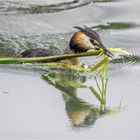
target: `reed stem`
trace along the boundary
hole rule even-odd
[[[91,52],[87,52],[75,54],[68,54],[58,55],[45,57],[41,57],[25,58],[10,58],[12,57],[6,58],[0,58],[0,64],[12,64],[19,63],[17,64],[26,63],[35,63],[35,62],[39,63],[46,62],[46,63],[48,62],[52,62],[64,59],[68,59],[76,57],[83,57],[92,56],[96,56],[102,51],[93,51]]]

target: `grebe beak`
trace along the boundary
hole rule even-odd
[[[112,57],[115,55],[112,53],[104,46],[98,33],[94,31],[90,28],[85,25],[84,24],[85,29],[81,27],[75,26],[73,27],[79,30],[91,38],[91,42],[93,45],[97,45],[98,47],[103,49],[105,54],[109,57],[113,58]]]

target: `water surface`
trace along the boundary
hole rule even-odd
[[[66,75],[62,72],[56,71],[47,67],[42,68],[38,66],[25,65],[1,65],[0,68],[0,110],[1,114],[0,119],[0,139],[34,139],[32,138],[40,139],[94,139],[139,139],[140,137],[139,128],[140,116],[139,89],[140,65],[132,60],[128,63],[110,64],[109,69],[109,78],[107,90],[107,109],[115,113],[106,113],[102,116],[99,112],[99,103],[97,100],[87,88],[78,89],[68,86],[64,80],[95,86],[95,79],[87,74],[75,74],[69,75],[66,71]],[[22,0],[0,0],[0,57],[14,57],[21,51],[32,48],[48,48],[61,53],[68,45],[70,38],[75,30],[72,26],[79,25],[77,26],[87,25],[98,31],[104,43],[108,47],[112,47],[123,48],[137,56],[139,60],[140,48],[139,49],[140,40],[140,18],[139,11],[140,4],[139,0],[98,0],[94,1],[90,0],[56,0],[41,0],[37,1],[33,0]],[[93,58],[83,58],[83,63],[93,64],[96,60]]]

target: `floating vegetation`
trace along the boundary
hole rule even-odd
[[[133,54],[131,55],[120,55],[120,57],[118,58],[114,58],[116,59],[111,60],[111,63],[139,63],[140,61],[140,56],[138,55]]]
[[[46,65],[50,69],[43,72],[42,77],[46,82],[53,86],[60,91],[61,91],[62,96],[64,99],[66,112],[71,121],[73,126],[76,127],[83,127],[88,126],[93,123],[101,116],[108,113],[111,113],[111,109],[108,109],[106,106],[107,87],[108,81],[108,69],[109,59],[104,53],[102,49],[99,49],[101,50],[82,53],[74,54],[68,54],[52,56],[47,57],[25,58],[0,58],[0,64],[20,64],[31,63],[40,66],[45,67]],[[92,66],[86,68],[82,66],[73,65],[65,63],[57,60],[72,59],[78,57],[86,57],[88,56],[93,56],[97,57],[98,62]],[[90,103],[84,101],[77,96],[78,89],[84,89],[89,92],[93,94],[97,102],[97,104],[88,104]],[[125,50],[113,48],[109,48],[109,51],[117,53],[128,54]],[[92,79],[94,84],[90,85],[86,83],[87,79]]]
[[[109,29],[119,30],[133,28],[139,26],[137,25],[136,25],[133,23],[117,22],[115,23],[109,23],[108,21],[108,23],[104,25],[100,25],[92,27],[93,28],[97,28],[106,30]]]
[[[115,2],[117,0],[94,0],[94,3],[99,3],[102,2],[100,3],[105,2]]]

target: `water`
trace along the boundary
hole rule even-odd
[[[86,88],[78,88],[71,87],[69,81],[86,85],[91,85],[95,86],[95,80],[89,75],[83,74],[69,75],[69,71],[61,72],[51,68],[28,65],[1,65],[0,68],[0,113],[0,139],[34,139],[92,139],[140,139],[139,128],[140,117],[139,88],[140,66],[138,62],[132,63],[136,60],[133,60],[128,63],[115,64],[110,64],[109,75],[109,79],[107,89],[107,108],[109,112],[102,115],[99,112],[99,101],[92,95],[90,90]],[[111,0],[107,2],[106,0],[98,0],[94,1],[90,0],[56,0],[37,0],[39,1],[31,0],[0,0],[0,56],[3,57],[15,56],[20,52],[27,49],[40,47],[53,49],[53,50],[62,52],[68,45],[70,38],[75,30],[73,26],[77,25],[79,26],[86,25],[95,28],[99,33],[105,45],[109,47],[123,48],[137,56],[139,59],[140,50],[139,46],[140,42],[140,16],[139,14],[140,0]],[[82,61],[92,65],[96,61],[86,58]]]

